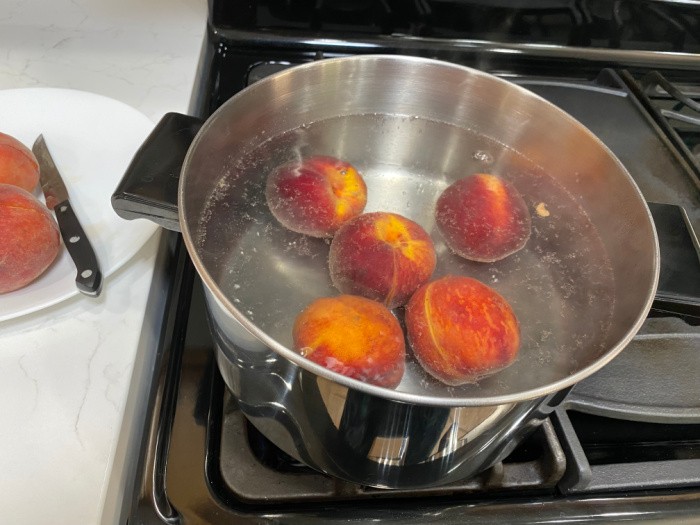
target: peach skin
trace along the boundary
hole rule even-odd
[[[39,180],[39,166],[33,152],[12,136],[0,132],[0,183],[13,185],[21,188],[29,192],[33,191]]]
[[[416,359],[427,372],[447,385],[458,385],[471,382],[505,368],[515,360],[520,346],[519,322],[507,301],[491,288],[472,278],[453,276],[447,276],[422,286],[413,296],[406,307],[406,324],[408,339]]]
[[[329,256],[330,275],[334,286],[344,293],[360,295],[383,303],[391,309],[405,304],[416,289],[430,278],[436,265],[436,255],[432,241],[427,233],[420,225],[400,215],[386,212],[374,212],[361,215],[347,223],[338,231],[331,244]]]
[[[346,162],[328,156],[314,156],[299,161],[295,160],[277,168],[268,176],[265,195],[268,206],[273,215],[285,227],[293,231],[315,237],[332,237],[342,224],[360,214],[364,209],[367,199],[367,189],[363,178],[353,166]]]
[[[295,350],[308,359],[338,373],[372,384],[393,389],[399,384],[403,376],[405,367],[405,346],[403,332],[396,318],[380,303],[361,297],[349,295],[342,295],[335,297],[317,299],[301,312],[295,321],[293,328],[293,340]]]
[[[523,248],[529,239],[531,231],[531,218],[526,203],[512,184],[497,176],[486,174],[476,174],[456,181],[441,194],[437,202],[435,216],[437,226],[449,248],[458,255],[470,260],[482,262],[493,262],[504,258]]]
[[[44,204],[39,201],[30,193],[16,186],[0,183],[0,293],[7,293],[24,287],[33,281],[45,271],[57,256],[60,245],[59,229],[53,215]]]

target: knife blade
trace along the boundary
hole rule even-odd
[[[75,282],[80,292],[89,296],[96,297],[101,293],[102,275],[95,252],[76,215],[71,205],[67,189],[58,169],[55,164],[42,134],[36,140],[32,148],[40,167],[40,182],[45,198],[47,207],[54,210],[61,235],[65,245],[76,267],[77,271]]]

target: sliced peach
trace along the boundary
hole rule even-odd
[[[21,188],[29,192],[33,191],[39,180],[39,168],[38,163],[32,151],[25,146],[18,140],[11,136],[0,132],[0,183],[13,185]]]
[[[367,189],[363,178],[353,166],[346,162],[328,156],[314,156],[305,159],[292,161],[279,167],[268,176],[266,187],[266,198],[269,209],[281,224],[292,231],[316,237],[332,237],[342,224],[363,212],[367,199]]]
[[[293,329],[294,348],[308,359],[338,373],[379,386],[392,388],[398,385],[403,375],[405,366],[405,346],[403,332],[396,318],[381,304],[362,297],[346,295],[336,297],[319,299],[310,304],[296,319]]]
[[[436,255],[432,241],[427,233],[420,225],[400,215],[386,212],[374,212],[361,215],[350,221],[338,231],[331,244],[329,256],[330,278],[337,289],[344,293],[360,295],[383,303],[389,308],[394,308],[406,303],[415,290],[430,278],[436,265]]]
[[[516,188],[504,179],[490,174],[476,174],[457,181],[448,187],[440,196],[437,202],[435,215],[437,227],[442,234],[448,247],[457,254],[467,259],[482,262],[493,262],[504,258],[523,248],[529,239],[531,231],[531,217],[526,204]]]
[[[60,245],[60,235],[56,221],[50,210],[30,193],[16,186],[0,183],[0,293],[10,292],[21,288],[32,282],[46,270],[57,256]]]
[[[455,385],[471,382],[505,368],[513,362],[517,355],[520,344],[519,322],[507,301],[495,291],[481,282],[467,277],[447,276],[422,286],[413,296],[406,307],[406,324],[408,339],[416,359],[428,373],[446,384]]]

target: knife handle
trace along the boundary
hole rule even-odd
[[[67,249],[77,269],[77,273],[75,281],[80,292],[90,296],[96,297],[101,293],[102,279],[102,274],[93,248],[78,219],[69,201],[67,200],[56,205],[54,209],[62,238]]]

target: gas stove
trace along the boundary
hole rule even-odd
[[[160,328],[158,347],[147,366],[148,399],[140,421],[135,464],[125,490],[123,513],[128,523],[395,523],[602,523],[621,519],[673,523],[700,518],[700,318],[700,263],[696,232],[700,230],[700,119],[696,100],[700,99],[700,10],[683,2],[570,1],[470,0],[346,0],[222,2],[211,0],[209,21],[190,112],[204,119],[237,91],[270,74],[312,60],[362,53],[405,54],[437,58],[488,71],[528,88],[573,115],[601,139],[626,166],[649,203],[659,236],[662,260],[658,292],[650,315],[633,341],[614,361],[570,390],[550,417],[505,459],[476,477],[433,489],[389,490],[360,486],[323,475],[292,458],[270,443],[245,419],[219,374],[200,282],[178,234],[163,235],[152,323]]]

